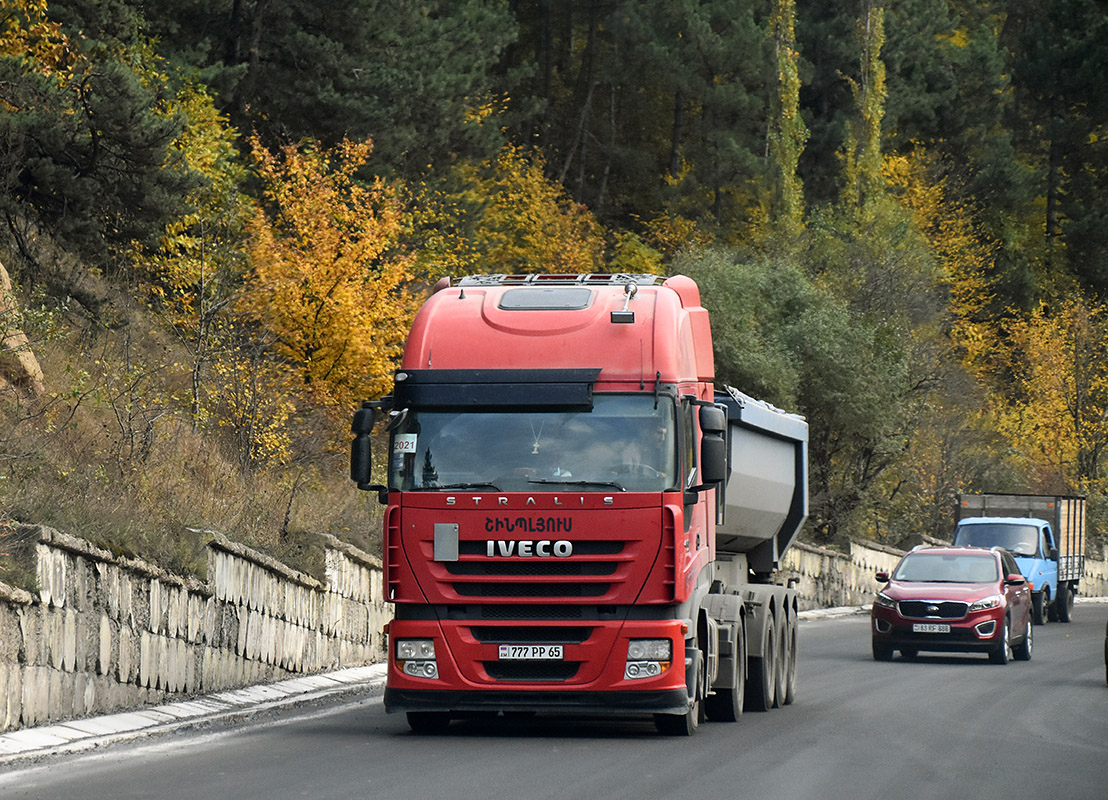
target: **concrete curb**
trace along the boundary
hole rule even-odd
[[[75,752],[145,735],[153,730],[164,731],[245,714],[268,708],[308,701],[339,693],[362,691],[384,684],[386,671],[384,663],[285,680],[272,684],[248,687],[116,714],[72,720],[40,727],[21,729],[0,735],[0,768],[13,761],[52,753]]]

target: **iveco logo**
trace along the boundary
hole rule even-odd
[[[928,605],[926,608],[926,612],[930,615],[937,615],[940,610],[939,606],[935,605]]]
[[[486,554],[488,558],[501,557],[550,557],[565,558],[572,555],[573,547],[571,542],[567,540],[540,540],[536,541],[528,540],[486,540]]]

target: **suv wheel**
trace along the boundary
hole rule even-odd
[[[1011,657],[1011,643],[1010,618],[1006,617],[1003,624],[1000,642],[989,654],[989,658],[992,663],[997,664],[1004,665],[1008,663]]]

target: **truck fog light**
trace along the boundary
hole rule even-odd
[[[659,675],[669,667],[669,662],[645,661],[635,661],[631,662],[627,662],[625,670],[625,679],[630,680],[655,677]]]
[[[437,670],[437,665],[435,661],[406,661],[402,663],[402,671],[407,675],[422,678],[437,679],[438,675]]]

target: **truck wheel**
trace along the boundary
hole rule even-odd
[[[776,665],[777,670],[775,678],[774,708],[779,708],[785,706],[785,698],[788,692],[788,663],[790,656],[790,650],[787,631],[788,625],[787,619],[782,619],[778,625]]]
[[[989,659],[993,664],[1007,665],[1011,657],[1010,619],[1006,617],[1002,624],[1003,624],[1000,642],[989,654]]]
[[[794,702],[796,693],[797,683],[798,639],[798,622],[795,616],[790,616],[786,635],[788,648],[788,663],[786,673],[786,681],[787,689],[785,693],[784,704],[789,705]]]
[[[1055,600],[1055,604],[1058,621],[1065,623],[1071,622],[1074,599],[1073,593],[1068,583],[1063,582],[1059,582],[1058,587],[1058,594]]]
[[[1033,621],[1035,625],[1045,625],[1049,619],[1048,604],[1049,606],[1049,596],[1045,590],[1032,594]]]
[[[1027,661],[1031,660],[1033,645],[1033,628],[1032,621],[1029,616],[1023,638],[1020,644],[1013,649],[1013,653],[1016,660]]]
[[[766,640],[763,647],[764,656],[749,658],[749,664],[745,702],[755,711],[768,711],[773,707],[776,691],[775,683],[777,671],[776,663],[776,652],[777,628],[774,617],[769,618]]]
[[[723,722],[736,722],[743,713],[746,678],[746,661],[745,626],[741,621],[736,624],[731,663],[732,675],[731,688],[717,689],[714,694],[705,698],[706,715],[709,720]]]
[[[441,733],[445,731],[450,722],[450,714],[446,712],[407,712],[406,716],[409,726],[414,733],[428,735]]]
[[[655,728],[663,735],[687,737],[693,735],[698,728],[704,709],[704,679],[703,675],[704,665],[698,648],[694,653],[695,664],[693,670],[695,684],[692,695],[692,701],[684,714],[654,714]]]

